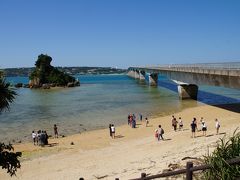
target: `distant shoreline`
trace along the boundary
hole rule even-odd
[[[94,74],[92,75],[105,74],[113,74],[126,73],[127,71],[127,69],[121,69],[109,67],[55,67],[61,71],[65,72],[67,74],[75,76],[76,75],[89,75]],[[32,67],[28,68],[8,68],[2,69],[4,72],[6,77],[28,77],[34,69],[35,68]]]

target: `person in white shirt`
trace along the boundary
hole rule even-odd
[[[215,120],[216,124],[215,125],[216,130],[216,134],[220,134],[219,133],[220,124],[217,118]]]
[[[112,123],[111,129],[112,137],[114,140],[115,136],[115,128],[113,124]]]
[[[179,119],[179,130],[182,130],[183,132],[183,122],[180,116]]]
[[[35,145],[36,141],[37,135],[33,130],[32,133],[32,137],[34,145]]]
[[[206,121],[202,121],[202,128],[203,136],[206,136],[207,126],[205,122]]]
[[[164,140],[163,136],[162,136],[164,133],[164,131],[162,127],[160,126],[162,125],[159,125],[158,132],[158,141],[160,141],[160,139]]]

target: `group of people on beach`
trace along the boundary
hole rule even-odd
[[[183,122],[181,118],[182,117],[179,117],[179,121],[177,121],[177,120],[174,116],[173,114],[172,119],[172,126],[175,132],[176,130],[177,132],[177,125],[179,125],[179,130],[183,130]]]
[[[136,128],[136,118],[135,114],[129,114],[128,117],[128,125],[133,128]]]
[[[203,136],[206,136],[207,126],[205,121],[203,117],[202,116],[199,123],[200,127],[199,129],[198,126],[197,119],[194,117],[190,125],[192,134],[192,136],[190,137],[194,138],[196,137],[195,133],[197,132],[195,131],[201,131],[203,132]],[[179,131],[182,131],[183,129],[183,122],[181,117],[179,117],[179,122],[174,116],[173,114],[172,119],[172,126],[174,131],[177,131],[177,125],[179,125],[178,128]],[[163,137],[164,131],[161,125],[159,125],[157,129],[155,131],[155,137],[158,141],[162,139],[163,141],[164,139]],[[219,134],[220,124],[218,120],[219,119],[215,119],[215,124],[216,134]]]
[[[48,145],[48,142],[49,136],[45,130],[38,130],[36,133],[33,129],[32,133],[32,137],[33,143],[35,145],[37,145],[41,146]],[[54,137],[57,138],[58,138],[58,129],[56,124],[54,124]]]
[[[199,129],[197,125],[198,124],[197,121],[198,120],[194,117],[190,125],[191,127],[192,136],[190,137],[194,138],[196,137],[195,133],[197,132],[195,131],[201,131],[203,132],[203,136],[207,136],[206,131],[207,133],[207,126],[205,121],[203,117],[202,116],[199,123],[200,127]],[[216,117],[215,122],[216,135],[217,134],[219,134],[220,124],[220,123]]]
[[[203,136],[206,136],[207,129],[207,125],[203,117],[202,116],[199,122],[199,126],[198,127],[197,119],[194,117],[190,125],[191,129],[192,135],[193,138],[197,136],[195,136],[196,131],[201,131],[203,132]],[[177,125],[179,125],[179,130],[183,130],[183,122],[181,117],[179,117],[179,121],[177,121],[177,119],[173,114],[172,117],[172,126],[174,131],[177,131]],[[220,124],[218,120],[219,119],[215,119],[215,122],[216,134],[220,133],[219,132]]]
[[[136,122],[137,118],[136,118],[135,114],[129,114],[128,117],[128,125],[133,128],[136,128]],[[139,120],[142,121],[143,120],[143,116],[140,112],[139,114]],[[146,127],[148,126],[149,122],[149,121],[147,117],[145,117]]]
[[[48,145],[48,139],[49,137],[46,131],[42,130],[40,130],[36,132],[34,131],[32,131],[32,137],[34,145],[45,146],[43,145]]]

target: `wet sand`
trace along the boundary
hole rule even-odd
[[[26,180],[31,179],[78,179],[83,176],[86,179],[115,179],[113,178],[127,179],[139,177],[142,172],[149,174],[154,174],[159,173],[168,168],[169,163],[175,163],[184,165],[187,162],[180,160],[185,157],[200,157],[212,151],[216,145],[216,141],[221,137],[231,134],[236,128],[240,126],[240,115],[238,111],[231,111],[231,108],[226,108],[203,105],[203,106],[186,109],[181,112],[174,114],[177,118],[181,116],[184,124],[184,131],[173,132],[171,125],[171,116],[160,117],[149,120],[149,127],[145,127],[145,121],[137,121],[137,128],[133,129],[126,125],[116,127],[116,138],[112,139],[109,135],[109,129],[105,129],[92,131],[56,139],[49,139],[50,146],[43,147],[35,146],[31,143],[17,144],[14,146],[16,151],[23,151],[23,156],[21,162],[22,167],[17,171],[17,176],[12,178],[1,169],[0,172],[0,179],[22,179]],[[208,128],[207,137],[202,136],[202,132],[196,132],[197,138],[191,138],[190,124],[193,117],[196,117],[199,124],[199,119],[203,116]],[[164,137],[165,141],[157,141],[154,137],[154,131],[160,123],[165,131]],[[215,135],[215,118],[219,119],[221,126],[219,135]],[[235,105],[234,108],[238,109],[239,105]],[[75,145],[70,145],[72,141]]]

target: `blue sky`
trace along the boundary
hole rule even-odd
[[[34,65],[38,55],[42,53],[50,55],[53,59],[53,65],[58,66],[103,66],[120,67],[125,68],[134,65],[148,65],[184,63],[194,63],[240,61],[240,1],[236,0],[147,0],[45,0],[39,1],[35,0],[0,0],[0,68],[15,67],[30,67]]]

